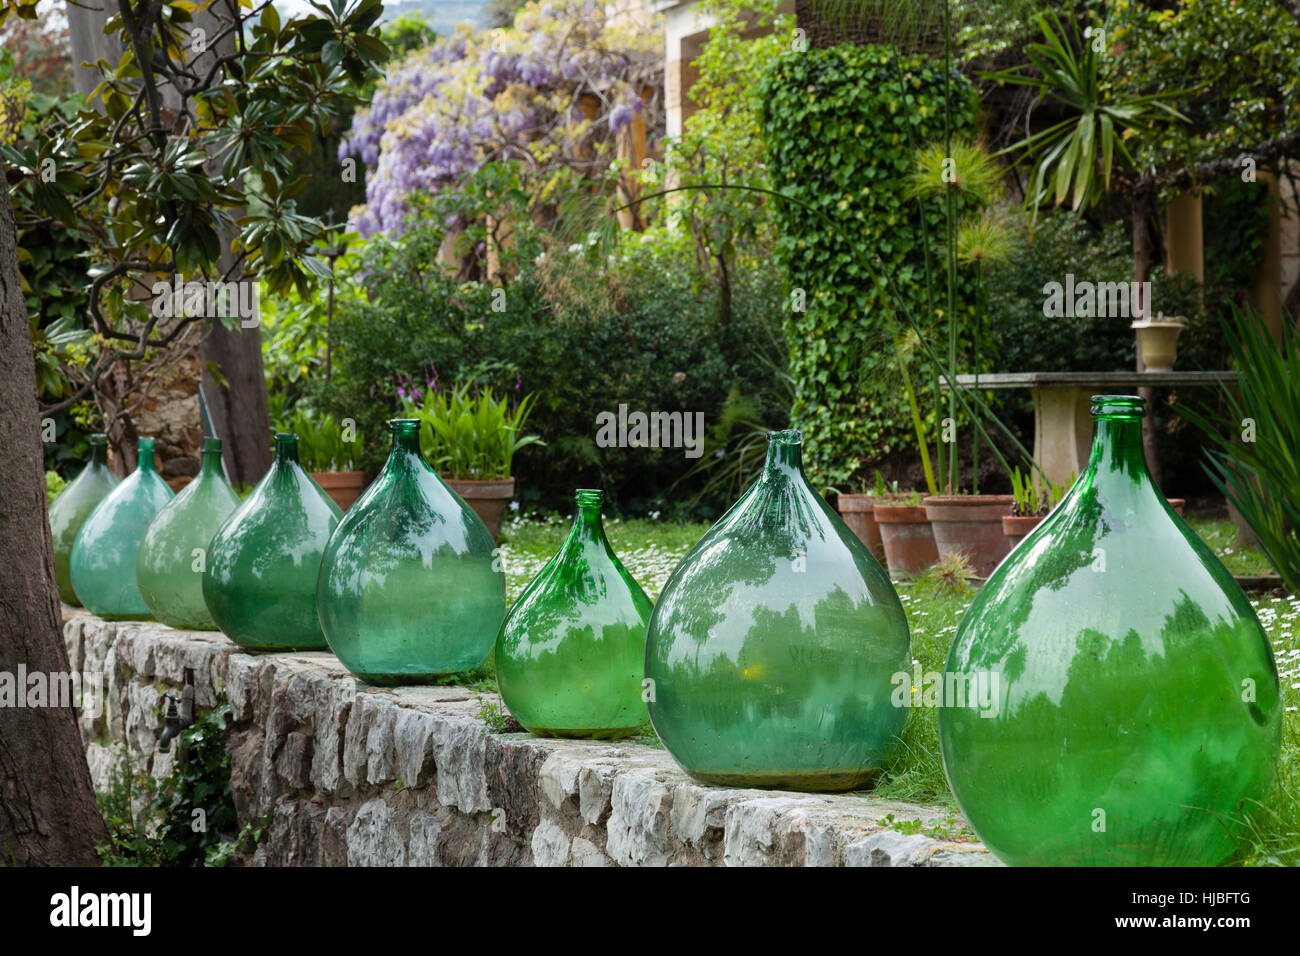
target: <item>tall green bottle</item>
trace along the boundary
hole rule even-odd
[[[696,779],[707,784],[828,791],[856,788],[870,780],[896,743],[907,713],[891,701],[894,677],[910,667],[910,636],[903,608],[886,572],[852,531],[810,486],[802,470],[800,432],[772,432],[764,471],[756,483],[688,553],[668,581],[654,609],[648,631],[645,668],[653,727],[674,758]]]
[[[612,740],[636,732],[648,718],[642,694],[646,631],[653,604],[620,562],[605,537],[601,520],[602,490],[581,489],[576,492],[574,523],[562,546],[525,589],[512,608],[497,640],[494,660],[498,685],[507,708],[524,727],[538,735]]]
[[[107,441],[105,434],[93,434],[89,439],[91,456],[89,461],[79,474],[51,503],[48,514],[52,535],[56,575],[60,596],[63,602],[73,606],[81,606],[71,583],[69,566],[72,546],[81,527],[94,509],[120,482],[107,465],[106,456]]]
[[[202,586],[204,599],[215,623],[231,640],[248,649],[262,651],[323,650],[326,646],[316,611],[316,579],[327,542],[337,526],[342,512],[298,463],[298,436],[283,433],[275,435],[275,454],[272,466],[246,499],[229,516],[210,541]]]
[[[1061,503],[993,572],[963,617],[948,653],[939,722],[942,756],[952,791],[978,835],[1004,863],[1023,865],[1210,865],[1231,856],[1253,801],[1264,797],[1279,753],[1281,717],[1278,677],[1267,637],[1245,595],[1224,566],[1169,506],[1148,475],[1142,444],[1143,399],[1135,396],[1097,396],[1093,398],[1094,442],[1088,466]]]
[[[105,619],[148,619],[149,611],[140,594],[136,577],[138,550],[149,524],[161,508],[173,498],[173,493],[155,469],[153,438],[143,437],[138,440],[138,468],[110,492],[89,515],[76,536],[70,558],[70,578],[77,597],[87,610]]]
[[[216,625],[204,601],[202,585],[209,545],[215,533],[240,503],[240,499],[227,482],[221,465],[222,443],[219,438],[204,438],[199,474],[159,512],[150,525],[141,544],[137,565],[137,580],[143,599],[156,620],[173,627],[185,629],[215,629]]]
[[[320,569],[318,595],[320,620],[331,649],[354,675],[373,685],[425,684],[437,676],[474,668],[486,660],[505,613],[505,580],[491,535],[476,514],[447,486],[419,453],[419,420],[392,420],[393,448],[383,471],[347,512],[327,548]]]

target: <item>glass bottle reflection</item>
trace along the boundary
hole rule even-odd
[[[427,683],[442,675],[472,669],[483,663],[491,649],[505,614],[505,580],[493,539],[481,520],[442,480],[419,453],[419,420],[392,420],[393,445],[384,470],[345,515],[323,558],[317,587],[320,619],[331,649],[354,675],[369,683],[383,685]]]
[[[499,688],[507,708],[525,728],[542,736],[613,739],[635,733],[648,719],[642,693],[646,629],[653,604],[618,559],[605,537],[601,520],[602,491],[585,489],[576,491],[574,522],[565,542],[519,596],[500,632],[494,659]]]
[[[941,748],[952,791],[980,838],[1006,863],[1034,865],[1188,865],[1221,863],[1232,854],[1251,801],[1261,799],[1270,781],[1279,749],[1281,710],[1277,675],[1270,647],[1248,599],[1220,561],[1171,509],[1147,473],[1141,434],[1143,400],[1135,396],[1095,396],[1093,407],[1096,430],[1089,466],[1060,504],[994,571],[963,617],[948,655],[944,683],[969,687],[980,681],[994,690],[982,708],[946,700],[939,713]]]
[[[86,609],[106,619],[147,619],[150,615],[138,588],[136,574],[138,552],[143,536],[155,515],[174,495],[155,468],[153,438],[139,438],[137,468],[99,503],[83,524],[75,539],[70,559],[70,578],[78,598]]]
[[[647,637],[646,676],[653,699],[648,706],[654,728],[675,759],[696,779],[711,784],[825,791],[858,788],[870,780],[897,741],[906,713],[891,702],[892,677],[910,667],[909,633],[903,609],[884,569],[808,483],[802,471],[800,433],[789,431],[772,433],[763,475],[685,557],[668,582],[655,607]]]
[[[209,546],[214,535],[241,501],[225,479],[221,464],[222,442],[216,438],[204,438],[199,474],[157,514],[145,534],[138,557],[137,580],[143,599],[156,620],[173,627],[192,629],[215,629],[216,625],[204,601],[202,584]]]
[[[55,570],[60,596],[63,602],[73,606],[81,606],[71,583],[69,566],[72,546],[81,527],[94,509],[120,482],[108,466],[106,458],[107,439],[103,433],[89,436],[90,459],[80,473],[50,504],[48,514],[52,535]]]
[[[204,600],[216,624],[233,641],[252,650],[321,650],[326,646],[316,611],[316,581],[322,555],[342,512],[298,463],[298,436],[284,433],[275,435],[275,457],[269,471],[219,529],[209,545],[203,588]]]

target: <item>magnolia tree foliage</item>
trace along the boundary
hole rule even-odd
[[[490,163],[515,160],[530,176],[534,202],[554,201],[560,183],[573,173],[595,180],[609,173],[618,136],[641,114],[658,112],[649,91],[658,85],[661,68],[661,37],[632,23],[619,25],[606,18],[606,4],[592,0],[534,0],[519,10],[512,27],[475,32],[465,28],[414,53],[388,71],[369,107],[356,115],[351,133],[340,148],[340,161],[361,160],[368,168],[366,205],[355,214],[355,225],[362,234],[401,233],[414,194],[447,192]],[[647,117],[652,130],[657,124],[657,115]]]

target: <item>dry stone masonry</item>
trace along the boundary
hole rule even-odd
[[[920,820],[922,830],[944,822],[950,812],[942,809],[854,796],[826,796],[699,786],[683,773],[664,750],[640,744],[563,741],[492,732],[479,716],[485,703],[501,705],[496,695],[455,687],[380,689],[359,684],[329,653],[249,655],[217,632],[186,632],[151,623],[108,622],[65,607],[65,637],[74,670],[103,675],[105,699],[101,714],[81,717],[87,756],[97,788],[106,789],[123,755],[160,778],[169,772],[173,755],[157,753],[167,693],[180,694],[186,669],[193,670],[197,708],[214,708],[224,693],[231,705],[231,788],[241,821],[268,821],[251,863],[258,865],[449,866],[611,866],[716,865],[749,866],[996,866],[994,858],[978,843],[944,843],[922,833],[900,833],[885,820]]]

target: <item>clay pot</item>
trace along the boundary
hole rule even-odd
[[[364,472],[359,471],[327,472],[311,472],[310,476],[342,511],[346,511],[357,499],[365,488]]]
[[[873,508],[873,515],[879,529],[887,565],[892,577],[897,578],[905,574],[915,576],[938,561],[938,553],[932,528],[923,506],[889,505],[876,504]]]
[[[1008,540],[1009,548],[1014,548],[1044,517],[1039,515],[1024,516],[1004,515],[1001,520],[1002,528],[1004,534]]]
[[[443,478],[445,483],[463,499],[483,521],[494,540],[499,538],[505,508],[514,496],[515,478],[479,480]]]
[[[1008,515],[1014,501],[1012,495],[949,495],[928,497],[923,500],[926,513],[931,522],[940,560],[957,551],[964,552],[975,576],[986,579],[997,565],[1010,552],[1010,545],[1003,530],[1002,518]]]
[[[848,526],[883,564],[885,557],[880,530],[874,515],[874,505],[879,499],[876,495],[862,494],[839,494],[836,503],[837,511]]]
[[[1186,503],[1185,499],[1175,498],[1167,498],[1166,500],[1174,512],[1181,517],[1183,516],[1184,507]]]

